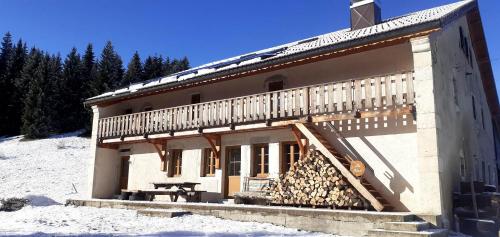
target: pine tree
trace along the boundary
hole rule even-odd
[[[47,53],[46,57],[47,63],[46,79],[45,77],[46,84],[43,88],[46,102],[44,109],[49,119],[48,125],[50,133],[59,133],[69,131],[63,126],[67,126],[67,124],[76,121],[68,121],[71,112],[67,103],[71,100],[66,82],[63,77],[61,58],[59,54],[49,56]]]
[[[8,118],[8,126],[6,126],[5,133],[9,135],[17,135],[20,133],[21,121],[22,110],[23,106],[22,99],[24,93],[19,90],[16,85],[19,80],[21,80],[22,71],[27,57],[27,47],[25,43],[21,40],[19,40],[14,48],[13,57],[12,55],[11,61],[7,70],[7,81],[8,83],[5,91],[6,95],[6,102],[7,106],[5,112]]]
[[[3,38],[1,45],[0,52],[0,91],[3,93],[0,93],[0,135],[7,134],[7,130],[9,125],[9,114],[6,113],[8,105],[8,101],[12,94],[11,81],[8,75],[8,71],[9,65],[12,60],[14,49],[13,51],[12,36],[8,31]]]
[[[138,52],[136,51],[132,57],[128,65],[126,74],[125,75],[125,79],[126,83],[131,84],[141,81],[143,78],[143,69],[141,60]]]
[[[190,68],[189,59],[188,61],[187,57],[182,58],[184,59],[179,60],[177,59],[173,60],[172,65],[172,73],[175,73],[180,72],[186,70]]]
[[[162,77],[164,74],[163,64],[163,60],[162,56],[150,56],[145,60],[144,67],[144,80],[154,79],[155,78]]]
[[[23,70],[23,79],[28,82],[28,89],[26,93],[26,97],[24,99],[24,106],[22,118],[22,132],[26,138],[42,138],[48,136],[50,129],[50,118],[47,110],[46,91],[44,87],[47,85],[47,73],[49,65],[49,55],[44,55],[38,50],[34,48]]]
[[[3,40],[1,44],[0,53],[0,77],[5,77],[7,73],[8,64],[11,60],[14,51],[13,46],[12,39],[12,35],[8,31],[3,38]]]
[[[172,67],[172,63],[169,57],[168,57],[164,60],[163,67],[163,76],[167,76],[173,73]]]
[[[119,55],[115,51],[112,42],[108,41],[101,54],[101,58],[98,64],[98,76],[95,87],[99,93],[101,93],[112,90],[124,85],[123,76],[124,75],[122,61]]]
[[[97,77],[97,64],[93,50],[93,45],[89,43],[84,54],[81,61],[82,86],[81,93],[81,101],[82,105],[86,99],[90,98],[99,94],[98,84]],[[91,108],[81,106],[82,112],[83,128],[85,131],[83,135],[90,136],[92,119],[92,113]]]
[[[57,95],[57,101],[61,101],[59,111],[65,112],[60,118],[59,129],[63,132],[73,131],[84,127],[84,113],[82,101],[83,94],[82,91],[83,87],[81,59],[76,48],[72,48],[71,52],[67,56],[64,62],[62,76],[59,84],[56,88],[58,92]]]

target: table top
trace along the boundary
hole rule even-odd
[[[158,185],[198,185],[202,183],[192,182],[154,182],[151,184]]]

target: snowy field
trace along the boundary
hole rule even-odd
[[[44,236],[67,235],[104,236],[139,235],[154,236],[331,236],[326,234],[306,232],[268,224],[224,220],[208,216],[193,215],[171,219],[137,216],[136,211],[113,209],[102,209],[82,207],[67,207],[63,205],[68,198],[82,198],[86,188],[87,170],[90,157],[89,148],[89,139],[77,137],[75,133],[34,141],[20,141],[20,137],[0,139],[0,198],[19,197],[25,197],[31,200],[32,204],[16,212],[0,212],[0,235],[5,236],[13,235],[20,236]]]

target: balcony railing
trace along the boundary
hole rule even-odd
[[[254,123],[272,120],[283,120],[312,115],[346,112],[358,109],[363,110],[378,107],[388,107],[413,104],[415,97],[413,86],[413,72],[404,72],[388,75],[321,84],[226,99],[143,112],[99,119],[98,138],[108,138],[149,134],[167,133],[173,131],[194,130],[199,128],[218,127],[249,123]]]

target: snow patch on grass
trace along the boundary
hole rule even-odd
[[[268,224],[224,220],[209,216],[190,215],[176,218],[163,218],[140,216],[136,211],[128,210],[64,206],[65,200],[71,198],[85,198],[87,175],[91,160],[90,151],[90,139],[78,137],[79,133],[71,133],[40,140],[22,141],[22,136],[10,138],[4,138],[0,140],[0,157],[7,157],[0,160],[0,199],[6,199],[12,197],[25,198],[30,200],[30,205],[16,212],[0,212],[0,235],[22,235],[43,236],[66,235],[103,236],[127,235],[184,236],[331,236],[324,234],[301,231]]]

